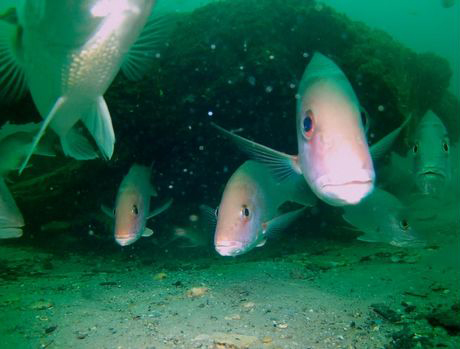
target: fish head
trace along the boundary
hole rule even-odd
[[[137,190],[131,189],[127,189],[119,193],[119,195],[115,209],[115,239],[118,244],[122,246],[126,246],[136,242],[142,234],[145,227],[146,216],[145,203],[141,194]]]
[[[361,112],[354,93],[344,92],[341,84],[331,79],[315,79],[299,98],[297,109],[297,133],[299,156],[299,164],[306,180],[317,196],[327,203],[334,206],[353,205],[358,203],[371,192],[374,186],[375,176],[373,164],[366,138],[363,125]]]
[[[434,195],[440,192],[451,178],[450,157],[450,141],[445,127],[441,120],[432,111],[428,111],[421,120],[416,130],[412,146],[409,152],[412,158],[416,184],[421,193],[428,195]]]
[[[248,177],[238,178],[232,177],[229,181],[224,191],[221,202],[216,212],[217,222],[214,239],[215,250],[222,256],[236,256],[246,252],[255,245],[261,230],[261,203],[258,199],[258,193],[256,185],[250,180],[244,180]]]
[[[404,210],[399,210],[396,214],[388,218],[388,222],[389,224],[387,233],[389,238],[388,240],[391,245],[399,247],[422,247],[426,244],[420,237],[418,232],[417,232],[407,214],[404,213]]]

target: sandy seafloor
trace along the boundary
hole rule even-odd
[[[149,244],[149,248],[104,249],[103,244],[79,249],[77,239],[38,248],[26,243],[0,241],[0,348],[11,348],[293,348],[460,348],[458,327],[460,274],[458,236],[452,236],[422,249],[403,249],[381,244],[308,239],[300,241],[273,240],[264,247],[238,258],[222,258],[208,250],[188,249],[160,253],[154,244],[143,239],[135,244]],[[202,295],[190,295],[190,289],[201,286]]]

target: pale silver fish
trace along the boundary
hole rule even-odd
[[[430,110],[425,113],[416,129],[411,150],[409,151],[409,155],[413,162],[413,170],[415,182],[418,189],[422,194],[431,195],[435,195],[443,191],[446,185],[451,179],[451,155],[450,142],[447,131],[443,123],[438,116]]]
[[[131,78],[138,78],[145,67],[152,59],[150,52],[153,46],[158,43],[158,34],[151,30],[145,31],[145,37],[138,38],[151,13],[155,0],[26,0],[17,9],[18,25],[12,25],[6,21],[0,21],[0,60],[3,66],[0,70],[0,84],[4,86],[2,96],[11,96],[20,94],[27,86],[44,121],[20,170],[23,170],[49,125],[59,136],[64,154],[80,160],[91,159],[98,156],[93,147],[77,126],[77,122],[82,121],[93,138],[104,158],[110,159],[114,149],[115,138],[110,114],[103,95],[121,68]]]
[[[0,129],[0,176],[5,176],[11,171],[19,169],[20,165],[27,155],[36,133],[40,128],[40,124],[36,123],[20,124],[15,124],[5,123]],[[37,148],[35,153],[38,155],[49,156],[55,156],[53,145],[54,141],[53,138],[47,135]]]
[[[110,216],[114,217],[115,221],[114,236],[117,243],[122,246],[130,245],[136,241],[142,236],[151,236],[154,232],[146,226],[146,221],[151,218],[161,213],[170,207],[172,200],[169,200],[164,204],[150,213],[150,203],[151,197],[157,195],[155,188],[151,184],[150,180],[151,174],[151,168],[135,164],[130,169],[128,173],[123,179],[120,185],[117,196],[113,215],[110,210],[103,206],[103,211]]]
[[[322,200],[331,205],[338,206],[357,204],[373,190],[375,177],[371,152],[374,159],[382,155],[391,145],[407,121],[403,125],[386,136],[369,150],[363,125],[360,105],[351,85],[345,75],[334,62],[321,54],[315,53],[303,75],[298,91],[296,126],[297,132],[298,156],[288,155],[258,144],[226,131],[219,127],[215,126],[233,140],[241,148],[257,160],[266,163],[280,179],[288,177],[295,173],[303,176],[314,193]]]
[[[305,206],[313,206],[316,202],[316,198],[302,179],[295,184],[291,182],[278,182],[265,165],[249,159],[236,170],[227,183],[217,210],[217,220],[214,237],[215,250],[222,256],[234,256],[244,254],[255,247],[259,247],[264,245],[268,236],[284,228],[303,213],[306,207],[282,214],[278,212],[279,207],[286,201],[292,201],[300,203]]]
[[[358,237],[358,240],[369,242],[377,242],[388,243],[395,246],[402,247],[416,247],[424,244],[415,230],[411,221],[409,212],[398,198],[386,191],[376,187],[373,192],[364,199],[358,205],[343,206],[344,213],[343,217],[348,223],[352,225],[364,234]]]
[[[3,178],[0,176],[0,239],[17,238],[22,236],[22,227],[25,226],[23,217],[16,204],[13,197],[7,187]]]

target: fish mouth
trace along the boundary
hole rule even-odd
[[[442,178],[442,179],[446,177],[443,172],[435,168],[431,168],[425,170],[418,175],[421,177],[426,177],[424,176],[433,177],[438,177]]]
[[[236,256],[242,253],[244,244],[240,241],[224,241],[216,244],[215,243],[215,248],[218,253],[222,256]]]
[[[330,204],[334,206],[353,205],[357,204],[372,191],[374,184],[373,179],[370,178],[362,180],[355,180],[346,182],[338,183],[328,182],[330,183],[324,183],[319,186],[321,194],[325,197],[325,201]]]
[[[117,243],[121,246],[126,246],[132,244],[135,240],[131,238],[117,238],[115,239]]]

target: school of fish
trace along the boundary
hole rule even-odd
[[[285,229],[312,207],[318,207],[318,200],[341,211],[345,222],[360,234],[357,239],[365,242],[386,243],[400,247],[416,247],[425,245],[417,226],[420,222],[431,218],[416,213],[417,202],[434,207],[445,200],[452,188],[457,188],[453,149],[447,129],[440,118],[430,109],[422,115],[408,115],[400,126],[370,146],[367,137],[368,117],[346,75],[332,58],[314,51],[298,84],[296,104],[295,127],[291,135],[297,144],[297,155],[291,155],[245,138],[212,123],[218,134],[228,139],[251,158],[240,165],[229,178],[221,195],[216,194],[217,209],[202,205],[201,219],[207,222],[204,234],[195,226],[174,228],[174,235],[168,244],[179,239],[187,239],[190,247],[202,247],[213,241],[216,252],[222,256],[238,256],[265,245],[271,236]],[[41,123],[17,124],[7,122],[0,128],[0,239],[22,237],[25,221],[7,186],[9,173],[25,171],[35,155],[54,157],[60,154],[79,160],[87,160],[99,157],[110,161],[114,152],[116,137],[109,108],[104,99],[104,94],[120,70],[131,80],[138,80],[143,76],[152,58],[152,53],[167,31],[164,27],[172,24],[154,17],[155,0],[95,0],[73,1],[26,0],[0,14],[0,98],[5,101],[18,100],[28,90],[42,119]],[[134,163],[120,183],[113,210],[102,205],[102,210],[112,219],[114,240],[121,246],[131,245],[141,237],[151,236],[154,232],[147,227],[148,220],[171,207],[172,199],[167,200],[152,211],[150,207],[152,199],[157,197],[157,192],[151,183],[152,167]],[[389,151],[407,124],[419,120],[405,157]],[[383,165],[384,155],[390,155],[390,161]],[[442,6],[449,7],[451,2],[444,1]],[[82,133],[81,124],[87,129]]]

